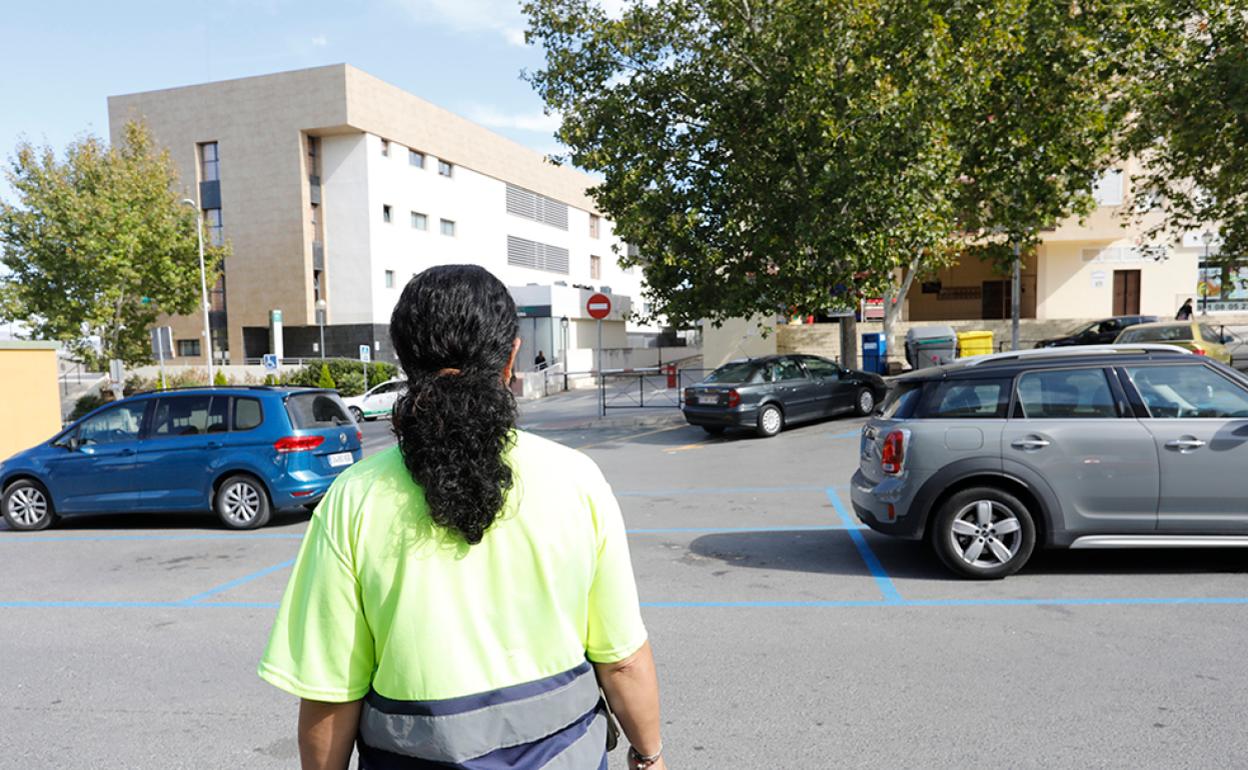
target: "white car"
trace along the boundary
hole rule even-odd
[[[357,424],[380,417],[388,417],[391,413],[398,397],[406,387],[406,381],[402,379],[394,379],[379,384],[361,395],[342,399]]]

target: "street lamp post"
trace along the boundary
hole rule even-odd
[[[561,348],[562,350],[561,361],[564,377],[564,390],[567,391],[569,366],[567,358],[569,319],[567,316],[562,316],[560,320],[561,332]]]
[[[1201,236],[1205,251],[1203,263],[1201,269],[1201,282],[1202,316],[1207,316],[1207,305],[1209,289],[1208,280],[1208,263],[1210,246],[1215,237],[1213,232],[1206,230]]]
[[[204,254],[203,227],[203,211],[195,201],[188,198],[181,200],[182,204],[192,207],[196,212],[199,265],[201,277],[201,295],[203,310],[205,344],[208,379],[210,386],[214,381],[212,341],[209,314],[209,305]]]
[[[324,328],[327,305],[325,300],[322,298],[317,300],[315,305],[316,313],[316,320],[319,328],[320,338],[319,352],[321,360],[325,361],[325,345]]]

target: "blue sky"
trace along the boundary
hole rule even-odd
[[[60,148],[85,131],[108,137],[106,96],[341,62],[349,63],[441,106],[468,117],[543,153],[560,150],[552,135],[558,122],[542,114],[541,100],[520,77],[521,69],[541,67],[541,51],[522,45],[524,24],[518,0],[221,0],[77,2],[62,0],[6,0],[0,19],[0,153],[6,164],[20,138]],[[0,181],[0,196],[9,197],[9,187]]]

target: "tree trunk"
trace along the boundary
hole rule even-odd
[[[884,295],[884,306],[883,332],[885,339],[887,355],[894,356],[898,353],[894,346],[895,326],[899,318],[905,300],[921,265],[921,254],[916,253],[908,265],[904,268],[900,285],[890,289]]]

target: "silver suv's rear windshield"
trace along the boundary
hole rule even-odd
[[[730,363],[715,370],[705,378],[706,383],[724,383],[728,384],[739,383],[750,383],[758,372],[758,367],[755,363],[742,362],[738,363]]]
[[[294,429],[305,430],[336,427],[353,423],[337,393],[318,392],[292,394],[286,401],[287,410]]]
[[[885,419],[894,419],[898,420],[907,419],[913,416],[921,394],[923,386],[923,382],[910,382],[905,384],[900,383],[891,388],[880,410],[880,416]]]

